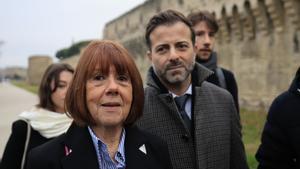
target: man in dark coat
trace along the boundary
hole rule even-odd
[[[148,23],[146,30],[146,40],[149,50],[147,54],[152,63],[152,65],[148,71],[147,84],[145,91],[145,100],[144,113],[139,123],[141,127],[148,131],[161,137],[167,142],[172,164],[174,169],[247,169],[244,147],[241,138],[241,128],[232,97],[229,92],[223,89],[205,81],[205,80],[212,72],[203,66],[195,62],[195,35],[190,23],[185,16],[178,12],[173,10],[166,10],[152,17]]]
[[[232,72],[223,68],[219,67],[217,63],[217,53],[213,50],[215,42],[215,35],[218,31],[219,27],[217,22],[214,16],[210,13],[206,11],[197,11],[189,14],[188,18],[191,22],[196,36],[196,51],[197,55],[196,57],[196,61],[214,72],[214,73],[205,80],[212,83],[229,91],[233,97],[237,111],[239,113],[238,93],[238,89],[236,81],[234,76]]]
[[[256,158],[259,163],[258,169],[300,169],[300,67],[299,67],[295,77],[289,89],[283,93],[278,96],[273,102],[271,106],[268,114],[266,123],[263,131],[262,136],[261,144],[256,154]]]

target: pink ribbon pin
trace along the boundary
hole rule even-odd
[[[68,156],[72,151],[72,149],[69,149],[66,145],[65,148],[65,156]]]

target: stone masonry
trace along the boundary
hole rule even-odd
[[[41,56],[35,55],[37,56],[31,56],[28,60],[28,69],[27,71],[28,83],[32,85],[39,85],[42,77],[45,71],[49,65],[53,63],[52,58],[48,56]]]
[[[144,33],[147,22],[151,16],[160,11],[167,9],[173,9],[178,10],[186,15],[192,11],[197,10],[207,10],[214,13],[220,25],[220,30],[217,35],[216,51],[218,52],[220,65],[233,71],[235,74],[239,88],[239,94],[241,107],[256,109],[258,108],[267,109],[276,95],[287,89],[297,69],[300,65],[300,0],[146,0],[144,3],[127,12],[106,24],[103,34],[105,39],[109,39],[118,41],[128,48],[135,58],[144,78],[146,71],[150,64],[146,57],[146,53],[147,49],[144,40]]]

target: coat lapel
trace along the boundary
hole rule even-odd
[[[145,138],[140,132],[138,128],[136,126],[132,127],[126,128],[125,150],[126,164],[126,169],[139,169],[143,168],[144,169],[151,168],[152,164],[150,162],[149,150],[147,146],[147,142]]]
[[[61,159],[62,167],[64,169],[81,169],[85,168],[92,169],[99,169],[99,167],[96,153],[92,140],[88,131],[87,127],[79,127],[74,124],[72,124],[72,125],[66,134],[65,141],[63,144],[65,156]],[[68,155],[66,155],[66,151],[69,151]]]
[[[160,100],[164,105],[164,107],[166,107],[170,110],[166,111],[171,114],[170,116],[172,117],[181,124],[182,129],[186,131],[186,133],[187,133],[191,134],[189,129],[185,124],[185,123],[180,114],[178,110],[175,102],[171,94],[169,93],[163,93],[158,96]]]

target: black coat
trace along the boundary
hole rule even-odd
[[[257,152],[256,157],[259,163],[259,169],[300,169],[300,68],[299,68],[295,78],[290,87],[288,91],[285,92],[278,96],[273,102],[268,113],[267,120],[263,131],[262,138],[262,142]]]
[[[13,123],[12,128],[12,132],[6,145],[2,158],[0,165],[0,169],[19,169],[21,168],[21,164],[24,151],[25,144],[27,132],[27,123],[22,120],[18,120]],[[44,137],[37,131],[32,128],[31,127],[30,143],[29,141],[28,148],[26,154],[33,148],[42,144],[50,140]],[[25,164],[26,166],[26,161]]]
[[[67,133],[42,145],[34,149],[29,153],[27,169],[99,169],[99,166],[95,149],[87,127],[79,127],[73,124],[67,132]],[[129,128],[125,128],[126,132],[125,139],[125,149],[126,169],[172,169],[171,164],[166,143],[156,136],[143,132],[136,127],[131,127]],[[147,152],[147,156],[138,149],[144,144]],[[66,156],[65,147],[73,150],[70,154]]]
[[[237,112],[239,112],[238,94],[238,89],[236,80],[233,73],[227,69],[221,68],[221,69],[223,72],[225,79],[227,89],[226,87],[226,89],[233,97],[235,105],[237,109]],[[214,70],[214,74],[213,74],[207,78],[207,81],[214,84],[218,86],[220,86],[218,77],[215,68]]]

